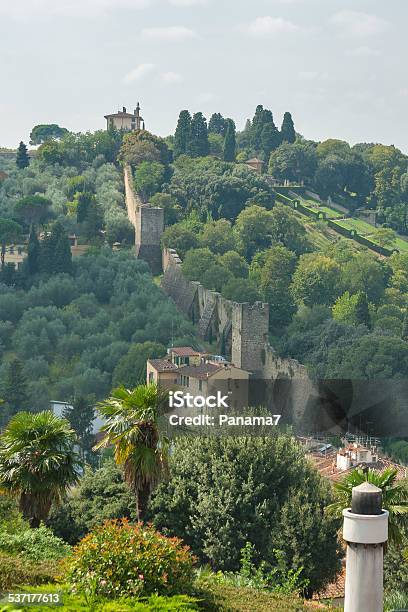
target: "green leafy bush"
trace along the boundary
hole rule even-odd
[[[178,538],[168,538],[155,531],[153,527],[140,524],[132,525],[125,519],[121,521],[114,520],[106,522],[89,534],[75,547],[73,557],[69,562],[69,579],[75,591],[108,597],[137,596],[152,594],[169,595],[190,592],[193,580],[193,565],[195,560],[188,548]]]
[[[60,559],[68,555],[72,548],[62,540],[53,534],[51,530],[44,526],[42,526],[37,529],[30,529],[27,525],[24,529],[11,533],[0,531],[0,552],[16,555],[21,555],[26,559],[39,562],[42,561]]]
[[[27,558],[21,558],[10,554],[0,553],[0,591],[4,591],[16,586],[23,584],[30,584],[30,587],[55,581],[60,571],[59,564],[54,561],[44,561],[36,563]]]

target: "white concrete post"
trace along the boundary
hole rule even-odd
[[[343,510],[343,537],[347,544],[345,596],[345,603],[344,612],[383,612],[383,564],[384,544],[388,539],[388,511],[382,509],[382,490],[367,482],[366,482],[352,489],[352,505],[350,509]]]

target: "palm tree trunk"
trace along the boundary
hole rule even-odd
[[[137,499],[137,508],[138,520],[144,522],[146,519],[147,509],[150,497],[151,491],[150,484],[146,483],[139,488],[138,488],[136,493]]]
[[[1,245],[1,269],[4,269],[5,265],[5,259],[6,245],[4,241]]]

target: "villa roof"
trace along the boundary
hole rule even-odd
[[[157,372],[176,371],[178,370],[177,366],[175,365],[170,361],[162,358],[163,359],[149,359],[148,362]]]
[[[106,119],[115,117],[126,118],[135,118],[135,115],[131,113],[119,111],[119,112],[111,114],[105,115],[104,118]]]
[[[207,379],[220,370],[225,366],[209,363],[203,363],[196,366],[183,366],[177,369],[181,375],[182,375],[203,380]]]

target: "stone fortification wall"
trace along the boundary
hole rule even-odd
[[[268,378],[293,378],[308,379],[306,368],[294,360],[279,358],[268,343],[269,320],[269,304],[258,302],[254,304],[233,302],[222,297],[219,293],[204,288],[199,282],[186,280],[182,271],[182,262],[175,249],[163,249],[163,269],[164,273],[162,283],[163,288],[176,304],[180,310],[196,324],[200,336],[207,341],[219,343],[221,352],[227,354],[235,365],[252,372],[257,376]]]
[[[135,229],[135,242],[136,256],[141,259],[145,260],[148,264],[153,274],[160,274],[162,270],[162,258],[160,242],[164,227],[164,210],[161,208],[142,203],[134,189],[133,184],[133,175],[130,165],[125,165],[124,172],[125,196],[128,213],[128,217]]]
[[[174,249],[163,249],[163,274],[162,287],[174,301],[179,309],[196,324],[199,335],[207,341],[218,343],[220,353],[224,354],[237,366],[251,372],[251,394],[253,399],[270,408],[277,414],[283,414],[286,422],[291,423],[298,432],[306,431],[317,414],[316,407],[319,403],[317,387],[310,379],[304,366],[295,360],[279,357],[268,342],[269,320],[269,305],[259,302],[252,305],[247,303],[236,303],[222,297],[219,293],[208,290],[197,282],[186,279],[182,271],[182,261]],[[319,429],[319,424],[313,425],[314,429]]]

